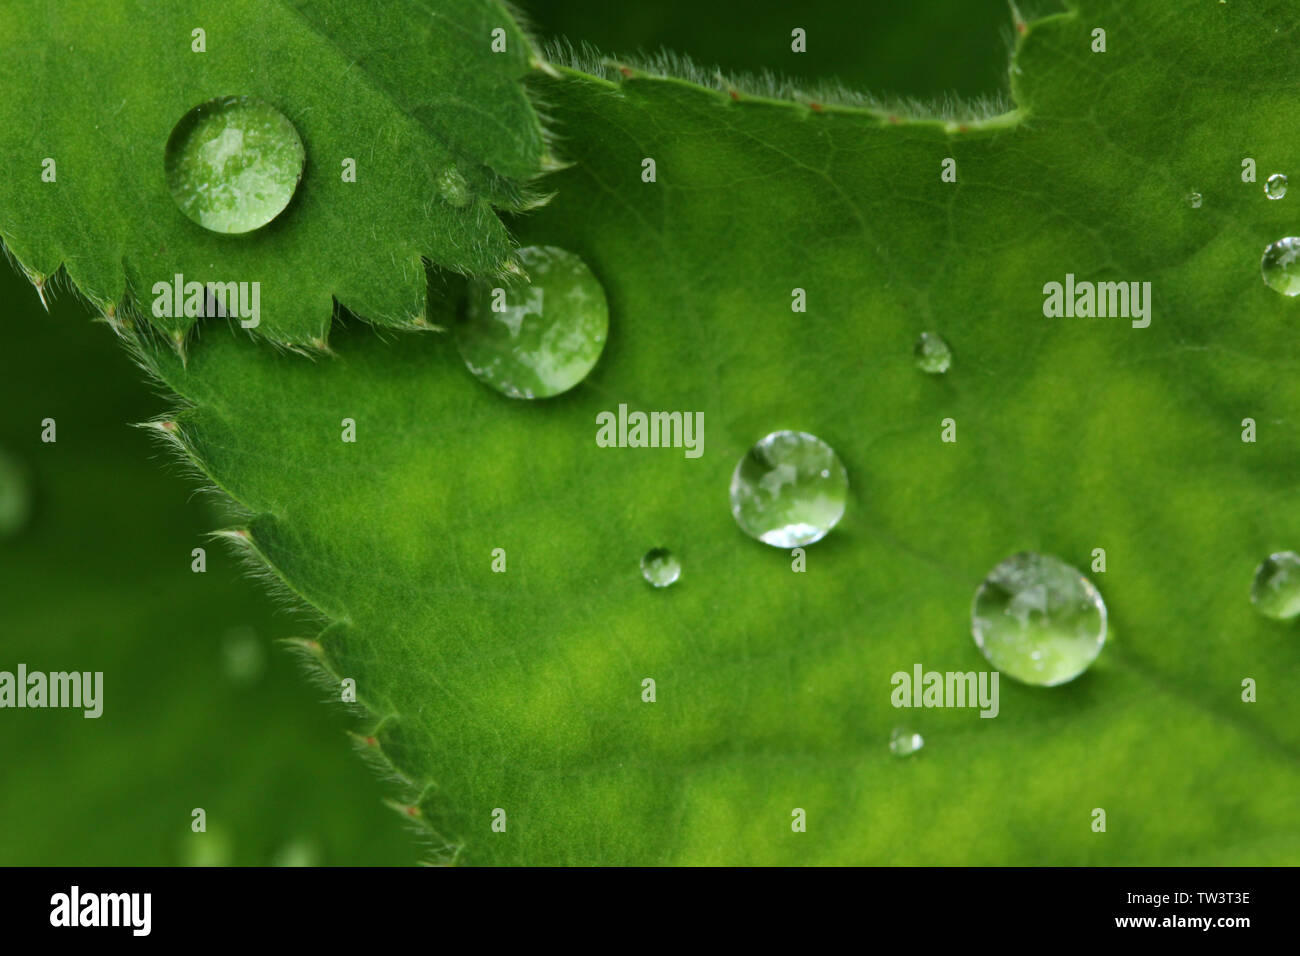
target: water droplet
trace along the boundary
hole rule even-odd
[[[437,186],[441,195],[446,202],[456,208],[462,208],[468,205],[473,199],[468,183],[460,172],[452,166],[441,172],[437,179]]]
[[[923,371],[932,374],[942,374],[947,372],[951,365],[952,359],[952,353],[946,341],[936,333],[923,332],[918,339],[914,348],[914,355],[917,367]]]
[[[922,735],[906,728],[895,728],[891,734],[889,746],[892,753],[897,756],[908,756],[917,752],[925,745]]]
[[[283,211],[293,197],[303,172],[306,151],[293,124],[269,103],[242,95],[214,99],[193,108],[176,124],[166,144],[165,167],[168,186],[178,207],[193,221],[214,232],[230,234],[246,233],[266,225]]]
[[[1287,194],[1288,180],[1287,175],[1280,173],[1275,173],[1267,178],[1264,188],[1267,197],[1271,200],[1280,200]]]
[[[1101,651],[1107,632],[1106,606],[1094,585],[1076,569],[1049,555],[1027,552],[1014,555],[995,567],[977,589],[972,608],[972,631],[976,644],[996,670],[1029,684],[1052,686],[1072,680],[1089,667]]]
[[[680,561],[666,548],[656,548],[647,552],[641,559],[641,571],[646,581],[657,588],[663,588],[673,584],[679,579],[681,571]]]
[[[1251,590],[1251,600],[1261,615],[1277,620],[1290,620],[1300,614],[1300,555],[1292,551],[1273,553],[1256,568]]]
[[[755,444],[735,467],[730,487],[731,512],[742,530],[760,541],[779,548],[791,548],[819,541],[838,523],[845,509],[848,495],[848,478],[843,464],[830,446],[811,434],[792,431],[777,431],[766,436]]]
[[[604,348],[608,329],[608,309],[603,287],[579,256],[552,246],[532,246],[518,250],[519,259],[532,280],[529,284],[502,288],[481,280],[472,284],[465,322],[456,323],[457,343],[465,364],[476,377],[508,397],[525,399],[544,398],[563,393],[580,383],[595,365]]]
[[[1289,296],[1300,295],[1300,267],[1297,267],[1297,257],[1300,253],[1300,237],[1286,237],[1269,245],[1264,251],[1261,262],[1261,270],[1264,282],[1271,288],[1280,293]]]
[[[1185,200],[1186,203],[1190,208],[1197,209],[1201,208],[1203,201],[1202,195],[1198,192],[1192,192],[1186,195]]]
[[[18,461],[0,449],[0,539],[7,538],[15,534],[25,526],[30,516],[32,504],[31,488],[26,471]]]

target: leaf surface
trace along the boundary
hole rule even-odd
[[[1261,180],[1294,156],[1295,12],[1265,1],[1185,7],[1086,0],[1068,13],[1021,24],[1012,73],[1017,110],[1007,115],[931,121],[827,103],[790,102],[615,69],[610,80],[568,71],[542,89],[573,167],[554,178],[555,203],[516,224],[522,240],[577,252],[605,284],[611,335],[603,357],[582,387],[548,402],[509,401],[470,377],[449,335],[388,344],[352,329],[335,337],[336,359],[312,365],[215,335],[184,366],[159,347],[149,360],[189,406],[166,432],[253,515],[239,541],[335,622],[319,637],[319,656],[337,677],[351,677],[378,720],[377,745],[409,785],[411,805],[459,862],[1056,864],[1295,863],[1300,705],[1287,684],[1300,659],[1294,628],[1260,619],[1247,600],[1252,570],[1265,555],[1300,542],[1300,516],[1288,504],[1295,478],[1299,378],[1289,342],[1297,306],[1259,281],[1262,248],[1295,229],[1294,199],[1268,202]],[[998,717],[982,720],[974,709],[897,710],[890,702],[895,672],[986,670],[969,632],[970,598],[986,572],[1011,553],[1039,549],[1087,570],[1095,548],[1106,549],[1107,571],[1090,574],[1109,605],[1110,635],[1099,661],[1076,682],[1049,690],[1002,681]],[[844,519],[794,574],[790,554],[746,538],[729,516],[727,490],[733,466],[755,440],[781,427],[808,430],[832,444],[848,468],[852,495]],[[597,448],[596,415],[624,404],[636,409],[705,413],[704,451]],[[1044,284],[1066,278],[1152,283],[1152,323],[1044,316]],[[920,373],[910,351],[923,330],[944,335],[956,356],[946,376]],[[664,545],[682,557],[681,581],[652,590],[636,568],[644,551]],[[889,733],[900,724],[924,734],[925,749],[906,759],[890,755]],[[1260,182],[1241,182],[1242,158],[1257,160]],[[940,181],[943,159],[957,160],[957,183]],[[1241,441],[1243,418],[1259,423],[1258,442]],[[1107,29],[1107,53],[1090,52],[1096,27]],[[1243,679],[1258,681],[1258,702],[1241,701]],[[807,313],[791,312],[792,289],[806,290]],[[807,833],[791,832],[794,809],[807,811]],[[344,418],[356,421],[356,443],[339,440]],[[644,158],[656,159],[657,182],[641,180]],[[644,678],[657,681],[656,703],[641,700]],[[490,570],[495,548],[507,552],[506,573]],[[957,442],[940,441],[944,419],[956,422]],[[1094,809],[1107,811],[1107,832],[1093,832]]]
[[[492,206],[515,208],[528,201],[526,182],[540,171],[544,146],[541,125],[521,85],[534,55],[529,41],[497,0],[399,0],[360,9],[345,0],[233,0],[222,4],[16,0],[0,9],[0,150],[11,164],[0,186],[0,236],[39,286],[62,265],[82,292],[103,309],[133,304],[179,343],[195,321],[194,316],[160,317],[153,312],[155,282],[260,282],[260,335],[280,345],[325,348],[334,299],[378,324],[415,329],[423,322],[424,258],[456,273],[499,274],[511,258],[511,243]],[[241,236],[209,232],[180,213],[164,174],[164,149],[174,125],[195,106],[229,96],[249,96],[271,104],[291,121],[307,149],[304,175],[288,208],[266,226]],[[503,30],[505,52],[492,52],[493,30]],[[355,161],[355,181],[344,180],[345,160]],[[43,179],[46,160],[54,160],[54,182]],[[195,52],[195,30],[202,30],[203,52]],[[443,180],[450,174],[455,191],[450,201]]]

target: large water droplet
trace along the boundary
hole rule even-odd
[[[1052,686],[1072,680],[1089,667],[1099,654],[1106,638],[1107,618],[1105,605],[1095,586],[1078,571],[1051,555],[1028,552],[1015,555],[998,564],[977,589],[972,608],[972,631],[976,644],[996,670],[1029,684]]]
[[[914,355],[918,369],[931,374],[943,374],[950,368],[952,360],[952,353],[946,341],[936,333],[923,332],[918,339],[914,348]]]
[[[922,735],[907,728],[895,728],[891,734],[889,746],[892,753],[897,756],[906,756],[916,753],[925,745]]]
[[[31,513],[32,499],[31,487],[26,471],[20,463],[0,449],[0,539],[9,537],[17,533],[27,522]]]
[[[303,173],[305,150],[294,125],[269,103],[242,95],[211,100],[193,108],[176,124],[166,144],[165,167],[168,186],[177,205],[191,220],[212,231],[230,234],[245,233],[266,225],[286,208],[294,194]]]
[[[456,323],[457,343],[466,365],[477,378],[511,398],[529,399],[550,397],[565,392],[581,382],[595,365],[604,347],[608,330],[608,308],[603,288],[584,262],[572,253],[548,245],[521,248],[517,254],[532,282],[504,289],[479,280],[471,285],[466,321]]]
[[[813,435],[794,431],[777,431],[766,436],[755,444],[736,466],[730,486],[731,510],[736,521],[747,534],[775,547],[789,548],[816,542],[825,536],[842,517],[847,502],[848,480],[845,468],[832,448]]]
[[[1264,282],[1271,288],[1280,293],[1289,296],[1300,295],[1300,269],[1297,265],[1297,257],[1300,253],[1300,237],[1285,237],[1269,245],[1264,251],[1261,262],[1261,270]]]
[[[1260,614],[1273,619],[1288,620],[1300,615],[1300,556],[1292,551],[1273,553],[1259,565],[1255,573],[1251,590],[1251,600]]]
[[[1264,188],[1267,197],[1271,200],[1280,200],[1286,195],[1288,186],[1288,179],[1286,175],[1281,173],[1275,173],[1267,178]]]
[[[680,576],[681,570],[680,562],[672,552],[664,548],[656,548],[647,552],[641,559],[641,570],[645,580],[657,588],[666,587],[676,582]]]
[[[1186,195],[1184,201],[1190,208],[1199,209],[1203,203],[1203,196],[1198,192],[1193,191]]]

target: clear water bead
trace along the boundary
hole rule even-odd
[[[1282,294],[1291,297],[1300,295],[1300,267],[1297,263],[1297,258],[1300,254],[1300,237],[1285,237],[1269,245],[1264,251],[1261,262],[1261,271],[1263,280],[1269,287]]]
[[[646,581],[657,588],[667,587],[673,584],[679,579],[681,572],[681,563],[672,552],[664,548],[655,548],[645,553],[640,562],[642,574]]]
[[[208,101],[192,109],[176,124],[166,144],[165,169],[167,184],[177,205],[186,216],[208,230],[228,234],[246,233],[268,224],[288,206],[303,174],[305,150],[294,125],[272,105],[247,96],[230,96]]]
[[[944,339],[936,333],[923,332],[918,339],[914,348],[914,357],[918,368],[929,374],[942,374],[948,371],[952,362],[952,351]]]
[[[778,431],[769,434],[756,443],[735,467],[730,487],[731,511],[738,525],[749,535],[767,544],[782,548],[802,546],[820,540],[838,523],[846,507],[848,492],[848,478],[844,466],[832,448],[817,437],[804,432]]]
[[[1101,652],[1108,631],[1106,606],[1094,585],[1078,571],[1051,555],[1027,552],[1011,556],[996,566],[977,589],[972,608],[972,631],[976,644],[989,662],[1001,673],[1031,685],[1052,686],[1072,680],[1085,671]]]
[[[1300,615],[1300,555],[1292,551],[1273,553],[1256,568],[1251,590],[1251,601],[1261,615],[1277,620],[1290,620]]]
[[[1271,200],[1280,200],[1286,196],[1288,185],[1288,179],[1286,175],[1281,173],[1275,173],[1267,178],[1264,188],[1267,198]]]
[[[924,746],[924,739],[922,735],[906,728],[896,728],[892,731],[889,746],[891,752],[897,756],[908,756],[917,752]]]
[[[583,381],[599,359],[608,334],[608,308],[603,287],[580,257],[550,245],[520,248],[518,256],[531,281],[527,284],[502,288],[483,281],[472,282],[465,320],[455,324],[457,344],[465,364],[477,378],[508,397],[519,399],[547,398],[565,392]]]

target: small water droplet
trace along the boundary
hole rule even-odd
[[[178,207],[193,221],[214,232],[233,234],[246,233],[266,225],[285,209],[295,193],[303,172],[306,151],[293,124],[273,106],[258,99],[234,95],[211,100],[193,108],[176,124],[166,144],[165,167],[168,186]]]
[[[1271,200],[1280,200],[1286,196],[1288,184],[1288,179],[1286,175],[1281,173],[1275,173],[1267,178],[1264,188],[1267,197]]]
[[[1190,208],[1197,209],[1201,208],[1203,201],[1202,195],[1198,192],[1191,192],[1186,195],[1185,200],[1186,203]]]
[[[603,287],[580,257],[550,245],[520,248],[518,255],[532,282],[503,288],[482,280],[472,283],[465,321],[456,323],[457,343],[465,364],[476,377],[508,397],[523,399],[545,398],[565,392],[580,383],[592,369],[603,351],[608,331],[608,308]]]
[[[1100,653],[1108,631],[1106,606],[1094,585],[1076,569],[1049,555],[1027,552],[1011,556],[996,566],[977,589],[972,608],[972,632],[978,648],[998,671],[1029,684],[1052,686],[1072,680],[1088,668]]]
[[[897,756],[908,756],[917,752],[925,745],[922,735],[907,728],[895,728],[891,734],[889,746],[892,753]]]
[[[681,571],[680,561],[666,548],[656,548],[647,552],[641,559],[641,568],[642,574],[646,581],[658,589],[672,585],[679,579]]]
[[[952,359],[952,352],[945,340],[936,333],[923,332],[918,339],[914,348],[914,355],[917,367],[923,371],[932,374],[942,374],[947,372],[951,365]]]
[[[32,492],[26,469],[14,458],[0,449],[0,539],[10,537],[22,529],[29,519],[32,506]]]
[[[462,208],[468,205],[473,199],[468,183],[460,172],[452,166],[441,172],[437,179],[437,186],[441,195],[446,202],[456,208]]]
[[[1285,237],[1269,245],[1264,251],[1261,262],[1261,272],[1265,283],[1271,288],[1284,295],[1292,297],[1300,294],[1300,269],[1297,265],[1297,258],[1300,254],[1300,237]]]
[[[1289,620],[1300,615],[1300,555],[1292,551],[1273,553],[1256,568],[1251,590],[1251,600],[1260,614],[1276,620]]]
[[[838,523],[845,510],[848,493],[848,478],[843,464],[830,446],[811,434],[793,431],[772,432],[756,443],[737,464],[730,485],[731,512],[741,529],[758,540],[778,548],[791,548],[819,541]]]

